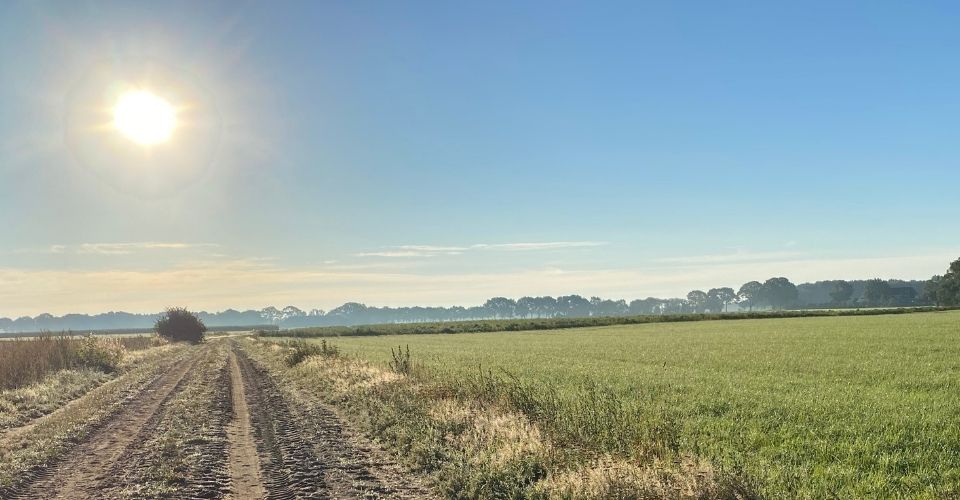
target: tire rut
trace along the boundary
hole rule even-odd
[[[244,381],[235,351],[231,349],[228,361],[232,417],[227,429],[228,443],[228,467],[230,475],[231,485],[229,498],[246,499],[262,499],[266,497],[266,490],[263,482],[256,440],[251,423],[251,416],[245,392]]]
[[[354,443],[342,420],[332,411],[314,401],[304,405],[301,400],[292,405],[292,398],[280,388],[267,369],[260,366],[232,343],[248,391],[247,396],[258,442],[267,490],[267,498],[285,499],[290,498],[428,498],[433,496],[430,492],[419,487],[396,466],[361,443]]]
[[[324,477],[324,466],[310,451],[310,445],[303,437],[292,416],[286,401],[268,373],[260,369],[241,351],[236,350],[232,345],[243,380],[247,400],[251,409],[251,420],[256,438],[263,479],[266,487],[266,498],[280,500],[307,498],[329,498]]]
[[[198,355],[194,354],[180,361],[171,369],[165,372],[130,401],[104,424],[95,429],[81,442],[54,464],[32,477],[28,484],[12,492],[11,498],[77,499],[90,498],[102,498],[101,491],[111,483],[112,478],[108,472],[116,466],[130,447],[151,430],[148,423],[153,420],[164,403],[174,395],[192,368]]]

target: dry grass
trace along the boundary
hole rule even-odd
[[[480,498],[746,498],[751,496],[705,462],[692,457],[674,461],[639,461],[596,454],[584,449],[570,448],[556,441],[534,421],[511,406],[489,398],[476,398],[467,392],[436,384],[429,377],[407,375],[354,358],[311,356],[292,368],[283,361],[288,348],[264,342],[249,341],[247,351],[261,362],[284,374],[281,378],[297,382],[304,390],[322,393],[374,437],[407,461],[417,471],[431,475],[439,491],[447,497]]]
[[[29,339],[18,339],[0,342],[0,390],[18,388],[39,382],[52,373],[62,370],[91,368],[109,372],[117,368],[127,351],[140,350],[158,345],[161,341],[154,337],[143,336],[133,337],[77,337],[65,335],[44,335]]]
[[[692,457],[686,457],[670,463],[656,462],[642,466],[609,456],[605,456],[572,469],[551,474],[533,487],[537,493],[550,498],[613,499],[661,499],[665,498],[688,499],[745,498],[751,496],[717,475],[713,468]]]

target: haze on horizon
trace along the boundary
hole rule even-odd
[[[175,303],[209,311],[289,305],[327,308],[349,301],[391,306],[475,304],[493,296],[582,294],[625,298],[682,296],[688,291],[784,275],[796,283],[829,279],[930,278],[958,256],[956,138],[960,70],[954,62],[960,7],[943,1],[924,5],[816,2],[792,5],[544,2],[482,4],[335,2],[272,5],[225,2],[5,2],[0,12],[0,316],[128,311],[152,313]]]

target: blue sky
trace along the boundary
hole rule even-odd
[[[583,293],[617,297],[684,295],[687,291],[783,275],[795,281],[868,277],[925,278],[944,269],[958,253],[958,131],[960,8],[951,3],[859,2],[658,2],[227,2],[3,2],[0,13],[0,316],[45,312],[152,311],[174,303],[207,310],[289,304],[327,308],[352,299],[374,305],[477,303],[492,295]],[[143,62],[160,67],[146,83],[161,96],[188,101],[217,123],[208,129],[185,127],[149,155],[164,168],[100,156],[78,131],[95,89],[95,68]]]

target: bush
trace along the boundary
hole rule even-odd
[[[339,350],[334,344],[328,344],[326,340],[322,340],[319,344],[305,341],[301,339],[288,342],[286,344],[291,350],[286,357],[286,361],[289,366],[294,366],[300,363],[309,357],[314,356],[335,357],[339,356]]]
[[[155,330],[158,335],[173,341],[185,341],[197,343],[202,342],[207,328],[197,315],[184,308],[168,308],[155,323]]]
[[[119,339],[101,338],[96,338],[92,335],[88,335],[81,340],[77,352],[77,359],[80,365],[101,370],[105,372],[112,372],[118,368],[126,351],[123,344]]]

